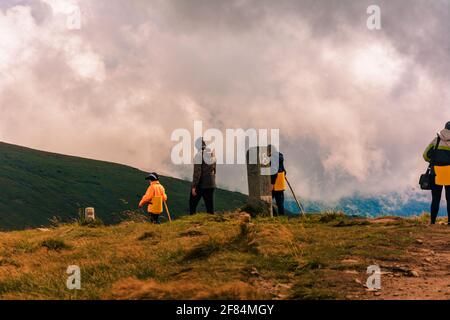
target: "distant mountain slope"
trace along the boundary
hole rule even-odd
[[[111,223],[115,221],[114,213],[136,208],[137,203],[148,184],[144,179],[145,173],[137,169],[123,165],[40,151],[0,142],[0,230],[20,229],[45,225],[49,225],[49,219],[56,216],[64,220],[69,220],[78,216],[78,208],[89,206],[95,207],[97,215],[106,223]],[[186,213],[190,186],[190,182],[168,177],[161,177],[161,181],[166,188],[169,196],[169,204],[172,215],[176,217]],[[240,206],[245,202],[246,196],[239,193],[222,190],[218,190],[216,194],[216,210],[231,210]]]
[[[346,197],[341,199],[335,203],[331,203],[308,201],[304,201],[305,210],[308,212],[322,212],[328,210],[342,211],[349,215],[353,215],[369,217],[374,217],[386,215],[407,216],[419,215],[430,210],[430,203],[431,199],[429,192],[412,190],[401,193],[391,193],[374,196],[365,196],[356,194],[350,197]],[[299,213],[299,210],[295,202],[289,198],[286,205],[289,210],[294,213]],[[446,215],[445,204],[444,198],[441,203],[442,209],[441,214]]]

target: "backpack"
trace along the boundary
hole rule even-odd
[[[435,148],[434,146],[434,151],[432,157],[431,157],[429,165],[426,172],[420,176],[419,183],[421,189],[424,190],[431,190],[435,177],[434,169],[434,165],[438,148],[441,140],[441,139],[438,133],[437,138],[437,142]]]

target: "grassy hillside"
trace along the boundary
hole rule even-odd
[[[0,230],[20,229],[45,225],[49,225],[49,219],[55,216],[65,220],[69,220],[77,217],[79,208],[90,206],[95,207],[97,215],[106,223],[112,223],[119,219],[117,214],[125,210],[134,209],[141,196],[148,186],[148,182],[144,180],[145,173],[137,169],[123,165],[44,152],[0,142]],[[166,188],[169,196],[169,203],[172,214],[176,217],[186,213],[190,186],[189,182],[167,177],[161,177],[161,181]],[[243,194],[221,190],[216,193],[216,210],[232,210],[242,205],[246,198]]]
[[[344,299],[427,298],[446,299],[450,296],[448,242],[450,238],[450,229],[446,226],[438,225],[430,228],[422,218],[369,220],[348,218],[340,214],[330,213],[299,218],[250,218],[245,214],[200,215],[183,217],[170,224],[155,225],[131,221],[108,227],[91,227],[69,224],[46,230],[31,230],[0,233],[0,299],[243,299]],[[382,290],[378,292],[367,291],[364,285],[367,278],[366,267],[376,263],[382,267]],[[78,265],[81,270],[81,290],[69,291],[66,287],[68,265]]]

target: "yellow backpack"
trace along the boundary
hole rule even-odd
[[[162,196],[154,196],[152,199],[150,211],[155,214],[159,214],[163,212],[163,201]]]
[[[274,186],[274,191],[282,191],[286,190],[285,175],[285,173],[283,172],[279,172],[277,175],[277,177]]]
[[[450,166],[435,166],[434,169],[436,174],[435,183],[437,185],[445,186],[449,186],[450,184]]]

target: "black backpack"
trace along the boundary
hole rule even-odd
[[[432,156],[430,160],[430,163],[425,174],[422,174],[420,177],[419,184],[421,189],[424,190],[431,190],[435,177],[434,169],[434,165],[438,148],[441,140],[441,139],[438,133],[437,138],[437,142],[435,148],[434,146],[434,151]]]

